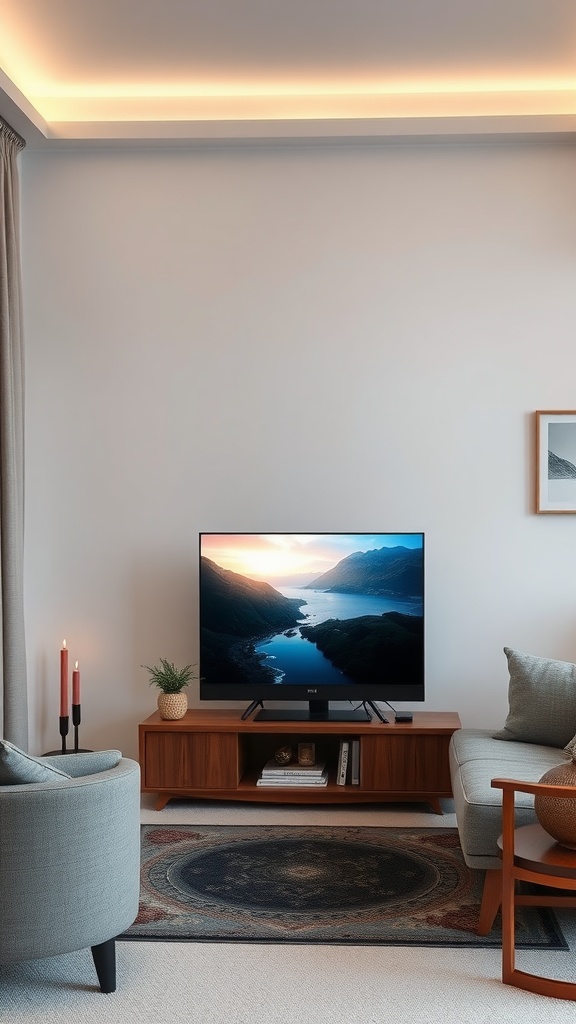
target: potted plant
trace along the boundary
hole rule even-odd
[[[160,664],[152,667],[143,664],[150,676],[150,685],[158,687],[162,691],[158,696],[157,703],[161,718],[167,720],[174,720],[182,718],[185,714],[187,709],[187,695],[182,691],[195,676],[191,665],[187,665],[180,669],[166,659],[160,657]]]

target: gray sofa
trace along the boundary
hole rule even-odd
[[[457,731],[452,737],[449,751],[451,776],[460,841],[466,865],[486,872],[478,933],[489,933],[500,904],[501,884],[501,862],[498,851],[497,841],[502,831],[502,791],[491,787],[492,778],[504,778],[533,783],[538,782],[546,771],[573,756],[576,749],[576,664],[541,658],[504,648],[509,670],[508,713],[504,726],[497,731],[467,728]],[[518,792],[515,803],[517,827],[535,822],[534,797]]]
[[[491,787],[491,780],[498,777],[536,783],[547,770],[567,759],[563,749],[540,744],[497,739],[492,731],[469,728],[459,730],[453,735],[450,746],[450,767],[457,823],[464,860],[469,867],[486,871],[483,899],[478,929],[479,934],[488,934],[500,905],[501,861],[498,852],[497,841],[502,831],[502,791]],[[516,824],[519,826],[535,822],[534,797],[519,792],[516,796]]]

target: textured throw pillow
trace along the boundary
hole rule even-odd
[[[0,785],[12,785],[56,781],[60,779],[69,779],[71,775],[51,765],[43,759],[32,756],[5,740],[0,740]]]
[[[576,665],[567,662],[550,660],[521,653],[505,647],[504,652],[508,660],[509,676],[509,711],[503,729],[494,734],[494,738],[536,743],[561,748],[565,747],[576,734]]]

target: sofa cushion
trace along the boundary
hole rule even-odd
[[[486,786],[490,789],[490,780],[498,775],[493,769],[498,764],[499,777],[516,778],[529,781],[524,775],[514,776],[512,768],[528,764],[539,767],[541,775],[551,767],[566,761],[566,754],[556,748],[541,744],[532,744],[529,748],[519,747],[515,741],[504,742],[495,738],[490,730],[467,728],[456,730],[451,739],[451,755],[454,767],[474,762],[481,762],[486,778]],[[493,791],[497,797],[499,791]]]
[[[70,775],[59,768],[52,765],[42,758],[34,757],[6,740],[0,740],[0,785],[10,785],[27,784],[56,781],[60,779],[70,779]]]
[[[464,859],[470,868],[498,868],[502,865],[496,841],[502,832],[502,791],[491,787],[491,779],[499,777],[536,783],[545,772],[565,759],[562,752],[554,747],[535,744],[531,745],[495,740],[490,730],[462,729],[453,734],[450,744],[450,767],[457,822]],[[533,796],[519,792],[516,796],[516,825],[533,824],[536,820],[533,808]]]
[[[503,728],[494,734],[495,739],[541,744],[554,747],[564,748],[576,734],[576,664],[541,658],[504,648],[509,667],[509,711]]]

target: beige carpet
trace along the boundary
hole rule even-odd
[[[500,984],[500,959],[498,951],[387,947],[295,946],[137,942],[118,943],[118,992],[104,997],[97,988],[89,951],[3,969],[0,997],[0,1017],[14,1024],[131,1024],[139,1022],[210,1024],[380,1024],[396,1021],[400,1024],[522,1024],[543,1020],[550,1024],[574,1024],[576,1004],[532,995]],[[331,823],[375,825],[455,825],[452,813],[440,817],[420,808],[279,808],[251,805],[172,803],[162,812],[154,812],[152,799],[143,802],[142,822],[268,823]],[[576,980],[574,953],[523,951],[518,956],[520,968]],[[569,910],[559,913],[565,934],[576,950],[576,915]]]

